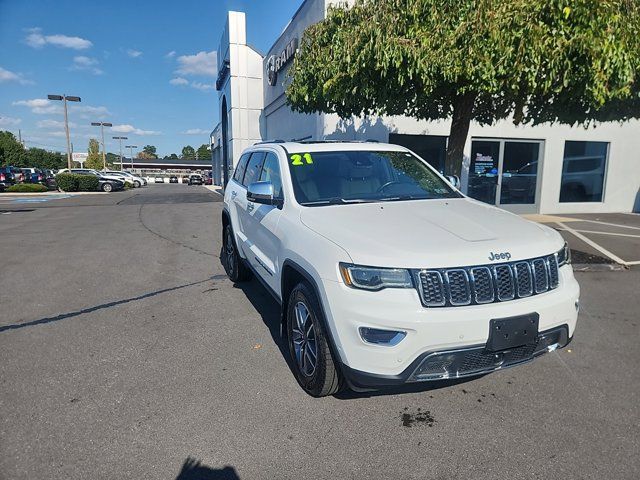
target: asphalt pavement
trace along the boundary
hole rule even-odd
[[[278,332],[278,306],[255,280],[239,288],[228,281],[219,260],[221,197],[203,188],[183,185],[154,185],[132,191],[56,199],[42,203],[3,204],[0,226],[0,479],[324,479],[377,478],[408,479],[636,479],[640,477],[640,399],[639,295],[640,270],[577,273],[582,289],[582,309],[575,338],[568,348],[547,355],[529,364],[473,379],[370,394],[349,394],[321,399],[307,397],[292,377]]]

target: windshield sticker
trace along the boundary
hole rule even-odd
[[[313,164],[313,159],[310,153],[305,153],[304,155],[296,154],[291,155],[291,164],[295,166],[297,166],[308,165]]]

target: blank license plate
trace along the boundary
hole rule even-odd
[[[539,317],[539,313],[532,313],[524,315],[490,320],[490,326],[489,337],[485,348],[490,351],[496,351],[507,350],[529,344],[534,344],[537,340],[538,335]]]

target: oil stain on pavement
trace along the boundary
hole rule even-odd
[[[435,418],[431,414],[430,410],[423,410],[420,408],[412,412],[406,406],[400,415],[402,426],[410,428],[416,425],[425,425],[429,427],[433,427],[436,422]]]

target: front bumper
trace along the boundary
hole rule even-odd
[[[572,338],[568,336],[568,326],[564,325],[539,333],[536,343],[498,352],[492,352],[487,350],[484,345],[480,345],[453,350],[423,353],[402,372],[396,375],[378,375],[349,368],[344,365],[343,373],[352,389],[366,389],[396,386],[411,383],[461,378],[486,374],[498,370],[529,362],[545,353],[564,347],[571,342]]]
[[[487,344],[491,320],[508,318],[533,313],[539,314],[538,330],[542,336],[561,327],[565,333],[558,337],[557,348],[566,345],[574,333],[578,315],[577,306],[580,290],[569,265],[559,269],[559,287],[543,294],[515,300],[481,305],[435,308],[423,308],[416,289],[390,289],[374,292],[353,289],[339,282],[324,281],[321,298],[335,349],[347,378],[354,377],[353,384],[359,386],[378,386],[377,377],[385,384],[405,383],[427,357],[446,352],[461,351],[475,353]],[[515,353],[506,355],[497,365],[486,360],[485,369],[452,368],[447,370],[449,377],[474,375],[529,360],[543,352],[533,351],[521,353],[518,361],[512,361]],[[370,344],[364,341],[358,332],[361,327],[406,332],[404,339],[395,346]],[[432,380],[445,377],[416,377],[411,381]],[[544,345],[543,338],[538,345]]]

